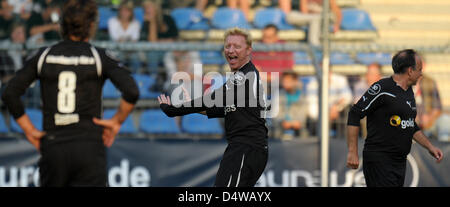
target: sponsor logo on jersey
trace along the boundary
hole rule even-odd
[[[413,127],[415,126],[414,121],[412,118],[410,118],[407,120],[402,120],[400,116],[396,115],[392,115],[394,116],[391,116],[389,121],[391,126],[392,126],[396,127],[401,126],[402,129],[406,129],[408,127]]]
[[[225,115],[228,113],[236,111],[236,107],[233,103],[233,105],[226,106],[225,109]]]
[[[245,75],[241,72],[238,72],[236,73],[230,77],[230,82],[234,84],[235,85],[240,85],[244,84],[246,79]]]
[[[65,65],[91,65],[95,64],[95,60],[93,57],[83,56],[71,56],[71,57],[60,55],[61,56],[48,55],[46,59],[46,63],[58,64]]]
[[[371,95],[375,95],[379,93],[381,90],[381,86],[379,84],[375,84],[368,89],[368,93]]]

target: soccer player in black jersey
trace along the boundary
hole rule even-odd
[[[227,138],[228,144],[222,159],[216,176],[215,187],[251,187],[255,185],[265,168],[268,157],[268,150],[267,146],[268,130],[265,124],[264,114],[265,110],[264,94],[258,71],[250,60],[250,55],[252,50],[251,38],[247,32],[237,28],[226,31],[225,36],[224,55],[233,73],[226,83],[221,87],[210,94],[191,101],[187,102],[180,106],[174,106],[170,104],[170,98],[162,94],[159,98],[161,108],[169,117],[185,115],[191,113],[202,113],[208,116],[208,118],[225,118],[225,137]],[[211,104],[212,100],[216,100],[215,104]]]
[[[104,50],[90,45],[87,41],[94,35],[98,13],[96,2],[92,0],[69,0],[64,3],[61,24],[63,41],[51,46],[41,49],[27,61],[25,65],[8,84],[2,96],[3,100],[10,112],[24,132],[27,138],[41,154],[39,165],[41,186],[107,186],[107,175],[105,146],[110,147],[122,124],[133,108],[140,95],[136,84],[127,69],[123,68],[116,60],[109,57]],[[37,130],[24,111],[24,107],[20,99],[30,84],[36,80],[40,80],[43,108],[43,131]],[[114,117],[108,120],[100,119],[102,115],[102,89],[104,82],[108,77],[122,93],[122,97],[119,108]]]
[[[406,167],[406,157],[409,153],[411,148],[412,139],[428,150],[431,155],[436,159],[438,163],[443,159],[443,154],[441,150],[432,145],[428,139],[422,132],[415,122],[417,111],[413,91],[411,86],[416,84],[422,73],[422,62],[420,57],[414,50],[409,49],[398,52],[392,59],[392,66],[395,74],[390,77],[382,79],[372,85],[355,105],[351,108],[348,118],[348,134],[347,141],[349,151],[347,157],[347,166],[353,169],[357,169],[359,165],[358,152],[358,137],[360,120],[367,115],[367,128],[368,134],[364,144],[363,155],[363,172],[368,187],[401,187],[404,183]]]

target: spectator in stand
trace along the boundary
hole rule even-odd
[[[165,54],[164,59],[164,65],[166,70],[167,76],[167,80],[165,84],[165,90],[170,94],[173,89],[179,86],[179,84],[172,84],[171,81],[172,78],[181,79],[184,81],[180,84],[187,90],[191,96],[191,100],[197,98],[203,95],[203,93],[194,93],[194,89],[195,90],[203,92],[202,88],[202,77],[195,76],[194,71],[194,64],[201,64],[200,55],[198,51],[170,51]],[[186,76],[177,72],[185,72],[189,76]],[[179,97],[180,102],[184,100],[183,97]],[[178,104],[176,101],[174,104]]]
[[[14,20],[13,10],[13,6],[8,3],[8,0],[1,0],[0,5],[0,40],[6,39],[8,38],[10,33],[11,33],[11,26]]]
[[[0,79],[2,84],[5,85],[14,75],[16,71],[23,67],[25,56],[25,51],[19,50],[10,50],[6,51],[0,51]],[[25,27],[23,24],[18,23],[14,23],[12,27],[12,31],[9,39],[4,42],[5,43],[24,44],[26,40]]]
[[[353,104],[356,104],[363,94],[367,91],[370,86],[382,78],[382,67],[380,64],[376,63],[372,63],[367,67],[367,71],[363,79],[361,79],[354,85],[353,90]],[[364,118],[360,120],[360,124],[361,128],[360,133],[361,133],[361,137],[366,138],[367,136],[367,120],[365,116]]]
[[[252,53],[252,61],[256,67],[260,72],[277,72],[282,73],[287,70],[292,70],[294,63],[293,53],[290,51],[285,51],[281,52],[277,51],[256,51]],[[279,39],[277,26],[273,24],[269,24],[264,27],[262,34],[262,43],[270,45],[273,44],[284,44],[285,42]]]
[[[175,23],[174,19],[170,16],[162,13],[160,4],[154,1],[146,0],[142,4],[144,11],[144,22],[141,31],[140,37],[142,41],[157,42],[171,42],[176,40],[178,36],[178,30]],[[147,68],[150,74],[157,73],[160,65],[162,65],[162,60],[164,56],[165,52],[163,51],[151,51],[147,53]]]
[[[122,43],[129,42],[137,42],[140,37],[141,25],[139,21],[134,18],[134,12],[133,14],[134,5],[132,1],[128,0],[126,1],[122,1],[120,4],[117,17],[113,17],[108,20],[108,32],[111,40]],[[124,57],[124,61],[127,65],[131,67],[133,73],[136,73],[140,68],[140,62],[138,54],[135,52],[131,52],[129,53],[121,53],[120,56]]]
[[[304,26],[308,25],[308,42],[313,45],[316,46],[320,45],[320,38],[319,40],[321,29],[321,14],[323,7],[323,0],[300,0],[300,11],[291,11],[291,0],[279,0],[279,6],[286,14],[287,21],[291,24],[299,26]],[[342,18],[342,13],[335,0],[330,0],[330,8],[334,15],[334,19],[333,32],[335,33],[339,31]]]
[[[423,74],[421,78],[413,88],[415,96],[417,111],[416,121],[419,126],[428,137],[433,138],[437,138],[437,134],[436,123],[440,117],[442,113],[442,105],[438,88],[436,83],[433,78],[425,74]],[[422,71],[425,71],[426,67],[424,58],[422,58]]]
[[[353,103],[356,104],[357,102],[372,84],[376,82],[382,78],[382,67],[380,64],[376,63],[370,63],[372,64],[368,65],[367,70],[363,79],[361,79],[357,82],[355,84],[353,88]]]
[[[110,37],[113,41],[122,42],[138,41],[140,33],[141,27],[139,21],[134,18],[133,10],[134,6],[133,1],[123,1],[120,5],[117,17],[113,17],[108,20],[108,30]]]
[[[247,20],[249,20],[250,7],[250,3],[249,0],[226,0],[227,6],[232,9],[240,9],[244,14]]]
[[[143,26],[141,32],[141,40],[147,40],[152,42],[161,41],[175,41],[178,36],[178,30],[175,23],[174,19],[170,15],[162,14],[161,8],[159,4],[153,1],[149,0],[145,0],[142,5],[144,10],[144,21]]]
[[[256,51],[251,54],[252,61],[256,68],[261,72],[266,72],[264,73],[260,73],[262,81],[266,81],[268,83],[267,88],[267,94],[271,93],[270,88],[271,90],[270,82],[271,84],[271,72],[278,72],[280,76],[284,71],[292,70],[294,63],[293,53],[290,51]],[[284,41],[279,39],[278,34],[278,29],[276,25],[272,24],[267,24],[264,28],[262,32],[262,43],[270,45],[273,44],[284,44]]]
[[[60,32],[60,26],[59,21],[61,14],[60,3],[51,1],[43,10],[41,14],[38,13],[30,9],[26,9],[22,11],[21,15],[21,19],[26,22],[27,31],[27,35],[30,39],[30,41],[35,42],[50,41],[59,40],[61,39]]]
[[[163,8],[168,10],[172,10],[176,8],[194,7],[200,11],[202,11],[203,12],[208,4],[208,0],[182,0],[184,1],[176,0],[165,0],[161,2],[161,4]]]
[[[301,131],[305,129],[306,123],[307,106],[306,103],[305,95],[302,84],[299,80],[298,76],[295,72],[291,71],[286,71],[282,73],[281,82],[281,86],[282,86],[279,97],[279,112],[276,118],[275,117],[276,122],[280,124],[281,133],[279,133],[282,139],[291,139],[292,135],[298,137],[302,134]]]
[[[336,132],[343,133],[343,131],[336,131],[339,130],[343,130],[346,126],[346,119],[345,114],[352,101],[352,93],[348,83],[347,78],[341,75],[333,73],[330,68],[329,75],[329,115],[330,125],[333,130],[329,135],[334,136],[338,135],[332,133]],[[308,104],[308,117],[307,119],[309,132],[315,136],[317,132],[317,125],[319,109],[319,83],[315,77],[308,84],[306,92],[306,97]]]

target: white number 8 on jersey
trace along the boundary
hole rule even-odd
[[[75,111],[75,103],[76,99],[75,95],[76,83],[76,76],[75,72],[71,71],[64,71],[59,74],[58,83],[58,89],[59,91],[57,97],[57,108],[59,112],[64,113],[71,113]]]

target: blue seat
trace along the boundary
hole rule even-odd
[[[379,52],[375,53],[357,53],[356,58],[357,61],[363,64],[368,65],[372,63],[378,63],[381,65],[390,65],[391,63],[391,54],[389,53],[382,53]]]
[[[308,53],[303,51],[299,51],[294,53],[295,64],[307,65],[312,64],[312,57],[310,57]],[[322,58],[322,52],[318,51],[315,51],[314,53],[316,60],[317,61],[321,62]]]
[[[350,56],[348,53],[334,52],[330,54],[330,64],[335,65],[350,65],[355,63],[355,62]]]
[[[221,134],[223,131],[218,119],[209,119],[205,116],[200,114],[188,114],[190,115],[183,116],[181,124],[182,131],[189,133],[200,134]]]
[[[369,15],[368,13],[362,10],[351,8],[349,9],[342,9],[342,18],[341,29],[344,30],[370,30],[375,31],[376,29],[373,25]]]
[[[312,63],[312,61],[308,54],[306,52],[300,51],[299,52],[295,52],[294,55],[295,64],[308,65]]]
[[[111,99],[120,98],[121,94],[120,92],[113,84],[109,79],[107,79],[103,87],[103,98],[109,98]]]
[[[43,120],[43,116],[41,110],[37,109],[31,109],[29,108],[25,110],[25,113],[29,116],[30,120],[36,128],[37,129],[42,131]],[[10,121],[11,125],[11,130],[12,132],[23,133],[23,131],[20,127],[16,122],[12,116],[11,117]]]
[[[137,84],[140,94],[140,98],[145,99],[157,98],[160,94],[160,92],[157,92],[151,91],[152,86],[156,83],[156,82],[155,78],[152,77],[147,75],[139,74],[134,74],[132,75]]]
[[[131,113],[123,123],[120,129],[119,133],[123,133],[128,134],[137,133],[138,131],[134,124]],[[109,110],[104,110],[103,115],[104,118],[109,119],[113,117],[116,112],[116,110],[114,109],[107,109]]]
[[[246,19],[242,11],[238,9],[232,9],[225,7],[221,7],[216,10],[213,15],[211,22],[212,26],[217,29],[228,29],[233,27],[237,27],[245,29],[250,29],[251,27],[247,20]]]
[[[8,125],[7,127],[6,123],[2,114],[0,114],[0,133],[7,133],[9,132]]]
[[[294,29],[294,27],[287,22],[285,13],[280,9],[276,8],[266,8],[268,9],[263,9],[256,12],[253,23],[257,28],[261,29],[265,27],[265,26],[269,24],[273,24],[277,26],[279,30],[285,30]]]
[[[162,134],[175,134],[180,133],[180,130],[174,118],[167,117],[162,111],[158,109],[159,110],[147,110],[142,113],[140,119],[140,123],[139,127],[140,131],[147,133]]]
[[[208,23],[208,19],[206,19],[200,11],[194,8],[176,8],[170,13],[175,22],[178,29],[181,30],[209,30],[210,27]]]
[[[144,21],[144,11],[142,7],[135,7],[133,10],[134,18],[142,25]]]
[[[355,64],[355,62],[350,56],[348,53],[334,52],[333,51],[330,55],[330,64],[335,65],[348,65]],[[312,59],[310,58],[306,52],[297,52],[293,54],[296,61],[296,64],[310,64],[312,63]],[[322,52],[318,51],[320,52],[315,52],[315,56],[317,61],[321,62],[323,56]]]
[[[104,6],[102,6],[98,8],[99,15],[98,19],[99,18],[98,28],[101,30],[109,28],[108,27],[108,20],[112,17],[116,16],[117,14],[117,12],[112,9],[112,8]]]
[[[221,65],[225,64],[225,59],[221,52],[219,51],[201,51],[199,52],[202,63],[205,64]]]

